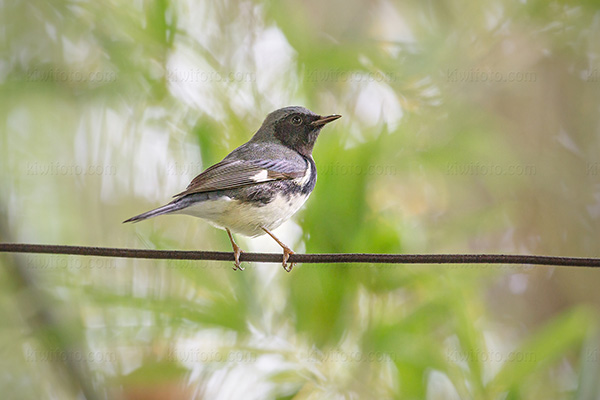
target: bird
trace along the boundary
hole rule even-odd
[[[283,269],[290,273],[295,264],[288,264],[289,256],[295,253],[271,232],[297,212],[305,202],[315,187],[317,178],[316,164],[312,156],[313,148],[322,128],[327,124],[340,118],[338,114],[322,116],[300,106],[289,106],[271,112],[248,142],[236,148],[221,161],[206,169],[193,179],[185,190],[173,196],[174,200],[163,206],[130,218],[122,223],[136,222],[164,214],[183,214],[198,217],[227,232],[234,254],[234,270],[243,270],[240,261],[242,250],[236,243],[232,233],[253,237],[268,234],[283,248]]]

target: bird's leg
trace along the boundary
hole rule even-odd
[[[230,231],[227,227],[226,230],[232,245],[234,253],[235,263],[233,269],[234,270],[242,270],[243,272],[244,268],[240,266],[240,261],[239,259],[242,252],[243,252],[240,247],[236,244]]]
[[[276,241],[283,249],[283,262],[282,264],[285,271],[290,272],[291,272],[292,268],[297,264],[294,263],[290,263],[289,267],[287,263],[287,262],[291,254],[294,254],[294,251],[292,250],[267,229],[263,227],[260,228],[264,230],[264,231]]]

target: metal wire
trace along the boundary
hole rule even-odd
[[[563,257],[553,256],[495,254],[381,254],[349,253],[337,253],[335,254],[294,254],[290,256],[289,262],[298,263],[369,263],[406,264],[523,264],[557,266],[586,267],[600,267],[600,258]],[[234,261],[233,252],[195,251],[159,250],[116,248],[55,245],[16,243],[0,243],[0,252],[51,254],[59,254],[89,256],[150,259],[197,260],[226,261]],[[241,254],[240,261],[247,262],[281,263],[283,256],[279,253],[245,253]]]

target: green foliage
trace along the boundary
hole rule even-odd
[[[168,249],[230,250],[226,233],[184,216],[162,217],[134,225],[121,225],[123,219],[166,202],[201,171],[250,138],[269,111],[297,103],[321,114],[340,113],[344,117],[324,129],[313,153],[319,174],[317,186],[303,211],[279,230],[292,249],[315,253],[446,253],[490,252],[599,256],[598,156],[600,119],[598,12],[596,2],[488,1],[466,5],[462,2],[394,2],[190,1],[100,2],[60,0],[51,3],[16,1],[1,6],[0,119],[0,240],[11,241]],[[105,259],[41,256],[0,259],[1,389],[5,398],[77,398],[89,387],[102,398],[220,398],[585,399],[598,397],[598,271],[522,266],[313,264],[297,266],[289,275],[274,265],[246,265],[245,272],[233,272],[230,263]],[[262,241],[236,238],[245,251],[273,251]]]

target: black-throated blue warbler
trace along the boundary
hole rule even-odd
[[[324,125],[341,117],[340,115],[320,116],[303,107],[291,106],[274,111],[267,116],[260,128],[248,142],[235,149],[220,162],[210,167],[193,179],[186,190],[174,196],[175,200],[163,206],[131,218],[123,222],[133,222],[164,214],[186,214],[202,218],[214,225],[227,231],[235,256],[235,269],[241,269],[239,258],[242,251],[233,239],[232,232],[254,237],[267,233],[283,248],[283,268],[289,272],[295,265],[286,263],[293,251],[270,232],[279,226],[299,210],[315,187],[317,175],[316,166],[312,156],[312,150],[319,134]]]

